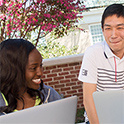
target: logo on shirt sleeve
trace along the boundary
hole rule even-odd
[[[84,69],[82,69],[82,74],[83,76],[87,76],[88,71]]]

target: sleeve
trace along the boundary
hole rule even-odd
[[[83,82],[96,84],[97,82],[97,59],[96,55],[98,54],[95,54],[96,50],[95,51],[93,47],[89,47],[84,54],[83,61],[82,59],[82,64],[80,70],[78,79]]]

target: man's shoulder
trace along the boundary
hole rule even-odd
[[[103,42],[98,42],[100,43],[97,43],[87,48],[89,51],[90,49],[95,51],[99,49],[103,48],[104,44]]]
[[[84,54],[85,56],[85,54],[89,56],[89,55],[93,56],[91,55],[95,55],[103,53],[104,49],[104,43],[102,42],[98,43],[97,43],[87,48]]]

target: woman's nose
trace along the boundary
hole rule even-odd
[[[43,69],[44,68],[41,67],[37,68],[37,74],[38,76],[42,76],[43,74]]]

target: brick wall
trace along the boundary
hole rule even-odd
[[[82,82],[79,81],[78,78],[80,68],[83,56],[83,54],[77,54],[79,55],[74,55],[62,57],[53,58],[49,59],[44,59],[43,61],[44,73],[43,80],[45,84],[50,86],[52,87],[61,94],[65,95],[63,96],[65,97],[74,96],[72,95],[77,95],[78,97],[78,103],[77,108],[82,108],[83,106],[83,97],[82,86]]]

